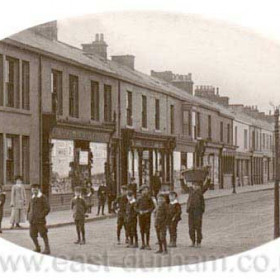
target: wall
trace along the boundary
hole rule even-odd
[[[44,58],[43,63],[43,112],[52,112],[51,79],[51,71],[56,70],[61,71],[63,76],[62,78],[63,88],[63,114],[60,118],[66,119],[66,118],[81,122],[96,123],[96,121],[91,120],[91,81],[99,82],[99,100],[100,104],[99,109],[100,118],[98,123],[104,122],[104,84],[112,86],[112,118],[114,110],[117,114],[118,98],[118,85],[116,80],[109,77],[103,76],[97,73],[85,70],[81,68],[76,67],[66,63],[57,61],[52,59]],[[75,75],[79,77],[79,118],[75,118],[69,117],[69,74]]]
[[[4,133],[17,134],[27,136],[29,136],[30,146],[30,183],[39,183],[39,149],[40,142],[39,139],[39,91],[38,84],[39,63],[38,56],[17,48],[4,44],[0,42],[0,54],[10,56],[19,59],[20,61],[24,60],[30,62],[30,110],[17,109],[15,108],[0,107],[0,133]],[[21,96],[21,77],[20,80],[20,86],[19,88]],[[21,72],[21,66],[20,69]]]

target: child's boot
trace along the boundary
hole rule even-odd
[[[44,242],[45,246],[45,248],[43,252],[43,254],[48,255],[51,253],[50,250],[49,241],[48,240],[48,236],[47,235],[43,237]]]

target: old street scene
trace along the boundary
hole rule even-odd
[[[91,34],[92,41],[82,42],[79,48],[59,40],[59,25],[55,20],[18,33],[0,41],[0,182],[1,186],[0,193],[0,237],[36,252],[84,262],[124,267],[150,267],[186,264],[232,255],[256,247],[273,239],[273,217],[274,185],[277,162],[275,155],[275,115],[263,113],[257,106],[231,102],[230,98],[221,92],[219,85],[198,84],[191,73],[174,73],[168,70],[152,70],[147,74],[137,70],[135,64],[136,57],[132,54],[113,55],[109,57],[110,46],[105,33]]]

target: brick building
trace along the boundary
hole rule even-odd
[[[38,56],[9,44],[8,40],[0,42],[0,143],[0,184],[6,186],[7,193],[9,198],[11,186],[14,182],[15,175],[22,175],[24,184],[28,187],[30,182],[38,182],[41,171],[39,162],[40,150],[40,139],[39,135],[40,121],[39,94],[38,74],[39,70]]]
[[[150,76],[135,70],[133,55],[123,55],[107,58],[107,45],[103,34],[96,34],[94,42],[82,44],[81,50],[58,40],[56,22],[51,22],[16,34],[0,42],[0,114],[1,118],[0,131],[0,182],[9,190],[15,175],[23,175],[25,184],[34,183],[41,183],[45,193],[49,195],[54,209],[68,208],[74,185],[84,185],[89,180],[96,187],[103,181],[114,182],[112,191],[118,192],[121,185],[127,183],[131,177],[135,177],[138,184],[149,183],[154,171],[159,171],[163,183],[172,186],[178,186],[181,169],[207,165],[211,166],[211,179],[215,188],[230,188],[241,182],[255,183],[266,182],[272,178],[272,148],[268,141],[272,141],[272,133],[264,115],[261,121],[248,121],[248,150],[244,150],[235,140],[235,127],[241,123],[234,109],[227,106],[228,101],[227,97],[217,104],[216,99],[220,97],[218,93],[209,88],[211,98],[207,98],[207,94],[193,96],[193,83],[191,74],[183,75],[174,74],[170,71],[160,72],[152,71]],[[245,174],[241,174],[245,164],[237,159],[236,149],[245,154],[250,154],[250,166]]]

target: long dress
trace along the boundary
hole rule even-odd
[[[26,193],[23,185],[14,185],[12,186],[11,195],[11,205],[12,209],[11,216],[11,224],[24,223],[26,220],[26,213],[25,209],[26,201]]]

